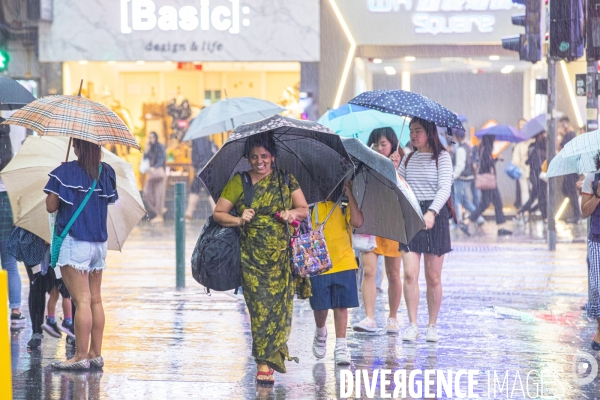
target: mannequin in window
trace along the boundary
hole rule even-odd
[[[171,137],[181,141],[187,130],[188,126],[188,119],[191,115],[191,108],[188,100],[182,95],[180,87],[178,86],[176,95],[167,105],[167,114],[172,117],[171,128],[172,132]]]

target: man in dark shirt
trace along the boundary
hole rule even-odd
[[[188,198],[188,204],[185,215],[186,219],[191,220],[197,205],[200,199],[200,192],[206,189],[198,176],[198,175],[214,154],[213,148],[213,144],[208,137],[202,137],[192,140],[192,162],[195,172],[195,176],[190,189],[190,194]],[[215,204],[209,193],[208,198],[212,210],[214,210]]]

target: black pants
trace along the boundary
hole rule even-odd
[[[579,205],[578,195],[576,185],[578,178],[579,178],[577,174],[572,174],[564,176],[564,177],[561,189],[563,195],[569,199],[569,202],[573,211],[573,216],[578,219],[582,219],[581,211]]]
[[[29,266],[25,265],[30,283],[30,287],[28,299],[28,303],[33,333],[42,333],[41,325],[43,324],[46,304],[46,294],[50,292],[56,285],[59,289],[60,294],[64,298],[71,298],[62,280],[57,280],[53,269],[49,268],[46,275],[42,275],[41,272],[33,273],[33,268],[36,266]],[[73,317],[74,315],[74,306],[73,308]]]
[[[506,221],[505,215],[503,214],[502,201],[498,189],[485,190],[481,190],[482,195],[479,204],[476,209],[468,218],[474,223],[490,205],[490,204],[494,204],[496,223],[498,225],[505,223]]]
[[[522,207],[519,211],[519,213],[526,211],[532,212],[539,209],[541,211],[543,219],[547,219],[547,204],[548,190],[547,183],[538,177],[529,180],[532,184],[529,200]],[[532,207],[533,203],[537,200],[537,204]]]

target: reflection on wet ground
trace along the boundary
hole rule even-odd
[[[103,284],[103,295],[107,319],[103,351],[106,364],[102,372],[55,373],[48,367],[52,360],[66,358],[65,340],[45,337],[42,352],[27,353],[26,346],[31,333],[30,327],[12,334],[14,399],[184,399],[188,398],[275,399],[327,399],[340,397],[340,368],[333,364],[335,338],[332,315],[328,321],[328,355],[323,361],[316,361],[311,352],[314,322],[308,301],[296,300],[292,333],[289,344],[291,354],[300,358],[300,364],[288,363],[288,375],[276,374],[274,388],[257,387],[254,382],[255,367],[250,354],[251,344],[249,320],[241,297],[220,292],[208,297],[187,271],[186,290],[175,291],[173,227],[156,228],[143,225],[134,231],[122,253],[111,252]],[[406,369],[408,374],[415,369],[477,369],[481,371],[475,392],[485,398],[525,398],[517,379],[517,370],[524,389],[528,371],[558,371],[555,379],[545,378],[544,396],[562,396],[567,399],[595,398],[600,391],[600,379],[580,387],[573,379],[573,355],[581,350],[595,355],[589,346],[595,327],[581,309],[587,298],[587,274],[585,243],[560,243],[555,253],[546,252],[546,246],[524,230],[511,239],[496,240],[494,225],[488,224],[468,241],[455,232],[455,251],[448,256],[443,275],[444,297],[439,323],[440,343],[427,344],[423,338],[427,319],[423,275],[419,322],[423,336],[414,344],[402,343],[398,336],[357,334],[348,329],[348,341],[353,363],[349,369]],[[496,370],[501,384],[507,375],[504,391],[488,392],[485,371]],[[378,300],[377,324],[383,326],[386,318],[387,294],[382,294]],[[191,254],[200,227],[188,227],[187,257]],[[534,396],[541,380],[534,377],[529,380],[529,395]],[[351,324],[363,318],[363,310],[350,311]],[[399,319],[404,326],[408,318],[403,300]],[[572,229],[585,231],[585,224]],[[28,287],[24,284],[24,305]]]

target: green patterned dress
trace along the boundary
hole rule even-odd
[[[251,208],[256,212],[251,222],[244,227],[241,242],[242,288],[251,319],[251,326],[253,343],[252,352],[257,364],[265,364],[282,374],[286,372],[284,361],[299,360],[289,355],[287,343],[291,327],[294,294],[298,293],[300,298],[310,297],[310,287],[306,280],[293,279],[289,258],[289,240],[285,226],[274,219],[274,214],[283,210],[292,208],[291,193],[300,188],[296,179],[290,173],[289,186],[285,184],[280,174],[274,172],[254,185],[254,194]],[[234,204],[237,215],[241,215],[246,208],[244,204],[243,188],[240,175],[235,175],[224,188],[221,196]],[[280,187],[286,204],[283,208]]]

